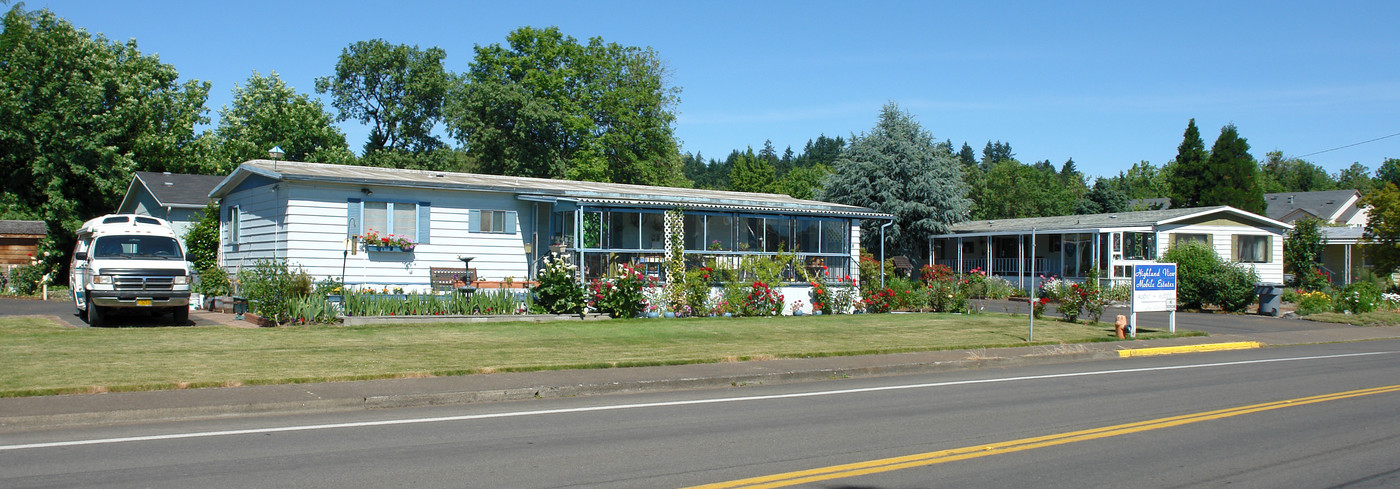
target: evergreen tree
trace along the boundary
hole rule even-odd
[[[821,198],[832,202],[863,206],[894,215],[894,224],[887,229],[886,240],[896,254],[918,254],[926,247],[928,235],[946,233],[948,225],[968,219],[970,207],[960,165],[952,153],[935,142],[931,134],[925,130],[906,112],[901,111],[895,103],[883,107],[879,120],[870,133],[854,138],[837,163],[833,175],[827,179]],[[862,233],[862,244],[868,249],[879,248],[879,233]],[[864,223],[873,229],[884,223],[876,220]]]
[[[1178,153],[1172,164],[1172,177],[1169,181],[1171,204],[1174,208],[1196,207],[1201,206],[1201,194],[1204,186],[1208,184],[1202,177],[1205,173],[1206,157],[1204,143],[1193,118],[1189,122],[1184,134],[1182,143],[1178,146]]]
[[[754,155],[752,148],[749,148],[747,152],[739,155],[734,161],[729,174],[729,190],[745,192],[773,193],[777,191],[777,183],[775,171],[768,158]]]
[[[1253,157],[1248,153],[1249,146],[1246,140],[1239,136],[1234,125],[1230,124],[1222,128],[1220,136],[1215,141],[1203,172],[1199,174],[1201,189],[1198,205],[1203,206],[1226,205],[1258,214],[1264,214],[1266,207],[1262,191],[1258,183],[1258,167]]]
[[[998,162],[1015,159],[1009,143],[1003,143],[999,140],[994,143],[990,141],[984,146],[983,155],[980,165],[983,171],[987,171]]]
[[[958,154],[958,158],[964,167],[965,170],[973,168],[977,166],[977,161],[975,151],[965,142],[964,142]]]

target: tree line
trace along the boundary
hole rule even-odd
[[[1208,151],[1194,120],[1189,121],[1176,157],[1160,166],[1144,160],[1115,175],[1093,177],[1083,174],[1072,160],[1019,162],[1010,142],[988,141],[979,154],[966,141],[955,150],[951,139],[939,141],[893,102],[883,108],[869,133],[810,139],[799,154],[789,147],[780,154],[769,140],[759,149],[734,150],[722,160],[681,152],[672,130],[681,87],[668,86],[665,65],[652,48],[617,45],[596,37],[581,42],[555,28],[519,27],[502,42],[477,47],[465,73],[448,72],[443,49],[394,44],[381,39],[355,42],[343,49],[331,74],[315,79],[315,92],[329,96],[330,106],[285,84],[276,72],[256,73],[233,88],[233,101],[219,109],[219,123],[211,130],[195,131],[210,121],[205,104],[212,84],[196,79],[179,83],[176,68],[138,50],[135,40],[120,43],[89,34],[48,10],[25,11],[21,4],[5,13],[0,51],[0,172],[4,172],[1,219],[44,219],[51,230],[44,249],[61,254],[71,246],[71,232],[85,219],[114,210],[135,170],[226,175],[242,161],[266,157],[268,148],[280,147],[289,160],[774,193],[869,207],[896,216],[885,237],[897,252],[916,254],[926,236],[959,221],[1127,211],[1150,207],[1145,199],[1169,197],[1175,207],[1225,204],[1262,214],[1262,193],[1355,188],[1370,196],[1400,182],[1400,160],[1388,159],[1373,173],[1359,162],[1333,176],[1312,163],[1271,151],[1262,162],[1252,158],[1247,140],[1227,124]],[[371,131],[358,156],[335,124],[348,120],[367,125]],[[876,248],[878,232],[865,233],[865,247]]]
[[[233,101],[218,109],[219,121],[212,130],[196,131],[197,126],[210,123],[206,102],[212,84],[198,80],[180,82],[177,68],[139,50],[136,41],[116,42],[77,27],[48,10],[26,11],[20,3],[5,13],[0,38],[0,172],[8,176],[0,185],[0,219],[46,220],[50,233],[42,248],[62,256],[72,243],[71,233],[83,220],[115,210],[136,170],[223,175],[245,160],[267,158],[269,148],[280,147],[289,160],[687,187],[673,127],[680,88],[669,86],[664,64],[652,49],[608,43],[597,37],[582,42],[553,28],[519,27],[502,43],[479,46],[465,74],[448,72],[443,49],[394,44],[381,39],[356,42],[343,49],[333,73],[315,80],[316,93],[328,95],[330,106],[287,85],[276,72],[254,74],[233,88]],[[371,128],[358,156],[335,123],[355,120]],[[450,144],[438,135],[444,132],[457,144]]]

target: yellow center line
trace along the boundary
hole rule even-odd
[[[853,463],[696,486],[686,489],[718,489],[739,488],[750,489],[773,488],[879,473],[1059,445],[1166,428],[1283,408],[1385,393],[1400,392],[1400,385],[1378,387],[1263,403],[1076,431],[904,456]]]

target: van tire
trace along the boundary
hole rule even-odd
[[[183,326],[188,324],[189,320],[189,310],[188,306],[183,306],[181,307],[176,307],[172,308],[172,316],[174,324],[178,326]]]
[[[101,307],[91,303],[88,303],[86,313],[86,317],[89,327],[100,327],[105,325],[106,320],[104,312]]]

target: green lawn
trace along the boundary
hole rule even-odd
[[[1349,314],[1330,312],[1320,313],[1304,316],[1304,319],[1322,322],[1349,324],[1357,326],[1389,326],[1400,325],[1400,315],[1391,310],[1379,311],[1359,314]]]
[[[1027,345],[1027,318],[992,313],[975,315],[923,314],[881,314],[761,318],[725,318],[394,325],[353,327],[323,326],[248,329],[221,327],[76,328],[37,318],[0,318],[0,397],[92,392],[456,375],[486,372],[700,363],[768,358],[845,355]],[[1047,319],[1035,322],[1036,344],[1114,341],[1111,324],[1090,326]],[[1138,338],[1165,337],[1167,333],[1142,331]]]

